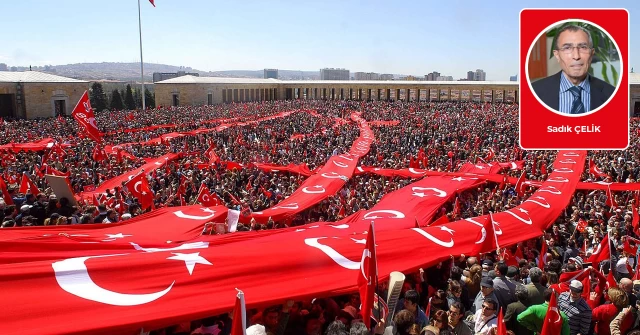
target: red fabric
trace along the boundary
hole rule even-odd
[[[3,198],[5,203],[8,205],[14,205],[13,200],[11,196],[9,194],[6,182],[0,177],[0,190],[2,193]]]
[[[202,205],[207,207],[214,206],[218,205],[217,199],[212,197],[209,188],[204,184],[202,184],[199,190],[198,196],[197,197],[197,201],[201,203]]]
[[[355,281],[360,265],[365,235],[371,217],[363,221],[362,211],[340,222],[321,225],[317,223],[276,230],[210,236],[201,234],[204,222],[225,218],[226,212],[207,221],[180,218],[174,211],[187,209],[163,208],[146,215],[145,226],[137,218],[91,231],[82,225],[43,227],[16,232],[17,228],[4,229],[0,237],[0,262],[5,262],[0,273],[0,283],[12,289],[3,291],[2,300],[11,302],[11,308],[5,310],[0,328],[3,333],[78,333],[107,334],[140,332],[140,328],[155,329],[175,324],[181,321],[229,312],[236,301],[231,293],[240,282],[251,306],[262,306],[279,303],[290,297],[301,299],[347,293],[358,289]],[[413,229],[415,217],[389,218],[390,222],[409,229],[381,228],[376,217],[376,233],[378,268],[383,282],[391,271],[414,271],[420,267],[428,267],[457,254],[471,254],[478,244],[481,229],[487,217],[476,217],[427,228]],[[521,205],[504,212],[494,214],[496,233],[502,245],[511,245],[527,239],[539,237],[566,207],[581,175],[586,153],[559,151],[558,158],[573,157],[576,163],[566,164],[554,162],[554,168],[574,168],[573,173],[552,172],[549,180]],[[417,257],[406,257],[415,253],[415,245],[422,245],[429,252]],[[260,251],[260,262],[238,262],[238,259],[256,258],[256,245]],[[129,306],[114,305],[125,291]],[[183,213],[200,217],[208,217],[206,211]],[[188,308],[175,308],[179,303],[188,303]],[[27,233],[34,238],[15,238]],[[131,235],[123,238],[110,236],[115,234]],[[96,286],[109,294],[96,293]],[[168,216],[158,217],[155,213],[161,211]],[[479,249],[480,252],[490,252],[496,249]]]
[[[594,268],[597,268],[598,264],[602,261],[610,259],[610,246],[609,239],[607,234],[602,240],[592,255],[588,258],[587,262],[592,262]]]
[[[606,304],[596,307],[592,312],[592,321],[595,322],[595,334],[602,335],[611,335],[610,324],[612,320],[616,317],[619,311],[613,304]]]
[[[95,161],[99,162],[105,159],[105,155],[106,156],[104,152],[100,147],[99,145],[96,145],[93,150],[92,153],[92,159]]]
[[[498,163],[499,166],[503,168],[507,168],[511,170],[520,170],[524,169],[524,160],[519,160],[521,161],[515,161],[502,163]]]
[[[607,188],[607,194],[606,192],[607,199],[605,204],[610,207],[616,207],[618,206],[613,196],[610,188]]]
[[[604,173],[596,166],[594,162],[590,159],[589,162],[589,173],[595,176],[596,177],[606,178],[610,178],[610,176],[605,173]]]
[[[142,209],[145,210],[153,205],[154,196],[151,190],[147,180],[145,174],[139,174],[130,179],[125,185],[131,194],[139,200]]]
[[[496,240],[494,225],[492,217],[489,215],[485,217],[483,223],[482,228],[477,234],[477,240],[482,242],[475,245],[473,251],[470,255],[477,255],[481,253],[495,250],[498,248]]]
[[[581,218],[578,222],[576,228],[579,232],[584,232],[588,224],[586,221]]]
[[[375,240],[375,235],[373,223],[371,223],[367,235],[366,245],[363,251],[360,266],[361,271],[358,272],[357,284],[359,288],[361,304],[362,305],[361,312],[363,320],[370,320],[372,314],[372,310],[374,306],[374,295],[376,290],[377,278],[378,275]],[[364,323],[368,326],[369,322]]]
[[[149,1],[155,8],[155,4],[154,1],[156,0],[149,0]]]
[[[524,184],[525,178],[525,173],[523,170],[523,172],[519,178],[518,179],[515,185],[515,189],[518,195],[522,197],[523,195],[524,197],[524,188],[526,185]]]
[[[235,306],[233,312],[232,324],[231,331],[231,335],[246,335],[246,310],[245,306],[244,293],[238,289],[238,293],[236,299]]]
[[[547,166],[545,161],[544,160],[541,164],[540,168],[540,172],[542,175],[546,175],[547,173]]]
[[[99,143],[102,141],[101,133],[98,128],[95,119],[94,111],[91,107],[87,91],[85,91],[75,107],[72,113],[72,117],[79,123],[80,127],[84,130],[84,134]]]
[[[539,256],[538,263],[538,267],[543,270],[544,270],[546,264],[547,250],[547,243],[544,237],[545,236],[542,237],[541,250]]]
[[[618,287],[616,280],[613,274],[613,271],[610,270],[606,278],[607,280],[607,288],[611,288]]]
[[[2,145],[0,147],[0,151],[10,151],[16,153],[22,151],[42,151],[49,148],[52,148],[53,144],[54,144],[55,140],[51,138],[45,138],[36,142],[24,143],[13,143]]]
[[[503,311],[502,312],[503,308],[502,306],[499,311],[498,317],[497,320],[497,335],[507,335],[507,328],[504,320]]]
[[[30,179],[27,175],[23,173],[19,190],[20,193],[25,194],[26,194],[29,189],[31,191],[30,192],[36,196],[40,193],[39,189],[37,187]]]
[[[555,293],[551,295],[548,307],[545,319],[544,318],[542,329],[540,335],[556,335],[561,333],[563,320],[561,316],[559,308],[558,308],[556,295]]]

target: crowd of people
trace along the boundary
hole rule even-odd
[[[486,160],[502,162],[523,161],[526,179],[545,181],[555,158],[555,151],[524,151],[518,145],[518,105],[502,103],[456,102],[273,101],[211,106],[158,108],[146,111],[116,111],[95,115],[105,140],[101,145],[84,136],[74,120],[62,117],[36,120],[7,120],[0,124],[0,144],[31,142],[50,137],[57,141],[53,149],[31,152],[1,152],[0,175],[6,182],[13,206],[0,200],[0,221],[3,227],[119,222],[142,214],[140,203],[124,187],[110,191],[99,205],[82,201],[72,206],[68,198],[56,198],[41,172],[48,167],[67,175],[72,189],[77,194],[142,165],[149,159],[172,153],[180,154],[178,159],[148,174],[149,185],[155,194],[154,208],[196,203],[199,189],[204,184],[229,208],[260,211],[273,206],[295,192],[307,176],[290,173],[263,171],[252,163],[267,163],[284,166],[306,164],[310,171],[322,166],[331,156],[346,152],[360,133],[348,115],[359,111],[367,121],[400,121],[395,125],[373,126],[375,139],[368,154],[361,158],[358,165],[395,169],[414,167],[435,171],[456,171],[464,163]],[[480,255],[461,255],[407,276],[391,325],[361,320],[359,294],[286,303],[265,309],[249,311],[249,334],[369,334],[368,327],[381,334],[495,334],[499,313],[503,314],[507,329],[515,334],[540,334],[549,301],[554,294],[564,321],[562,334],[640,334],[640,316],[636,303],[640,294],[640,281],[636,279],[637,256],[631,250],[639,233],[633,228],[633,208],[638,206],[634,192],[613,192],[617,206],[608,205],[605,191],[579,190],[542,239],[527,240],[499,252]],[[274,229],[313,222],[334,222],[358,211],[371,208],[384,196],[416,180],[364,174],[353,176],[337,194],[296,215],[291,221],[240,225],[238,230]],[[445,204],[437,216],[446,215],[450,221],[501,211],[520,205],[535,189],[530,187],[521,197],[513,186],[489,182],[458,195],[459,210],[454,211],[453,202]],[[632,132],[630,149],[622,151],[589,151],[588,157],[604,174],[594,177],[586,166],[582,181],[636,182],[640,176],[638,136]],[[226,314],[151,332],[158,334],[229,334],[231,322]],[[612,249],[610,260],[591,265],[586,261],[607,235]],[[173,138],[156,144],[143,143],[168,133],[210,129],[229,123],[226,129]],[[42,192],[38,194],[18,192],[21,175],[26,174]],[[286,111],[296,111],[289,116],[240,125],[231,124],[257,120]],[[591,280],[568,280],[585,268]],[[98,160],[95,154],[109,146],[111,150]],[[504,171],[511,177],[519,177],[522,171]],[[380,295],[386,296],[386,283],[380,283]],[[633,118],[631,129],[639,127],[639,121]],[[605,286],[610,271],[614,280]],[[521,251],[518,262],[510,259]],[[547,254],[540,254],[545,243]],[[116,197],[123,201],[109,202]]]

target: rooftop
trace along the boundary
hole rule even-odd
[[[15,83],[19,82],[28,83],[88,83],[88,81],[79,80],[45,73],[35,71],[13,72],[4,71],[0,71],[0,82],[4,82]]]
[[[155,84],[289,84],[312,85],[316,84],[330,85],[351,84],[374,85],[386,85],[390,84],[397,85],[487,85],[502,85],[517,86],[519,82],[507,81],[407,81],[395,80],[391,81],[379,80],[364,80],[366,81],[356,80],[341,81],[331,80],[299,80],[289,81],[274,79],[233,78],[223,77],[197,77],[187,75],[179,77],[156,82]]]
[[[632,84],[640,84],[640,73],[629,73],[629,83]]]

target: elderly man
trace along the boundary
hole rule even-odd
[[[592,311],[590,307],[581,295],[583,291],[583,286],[581,282],[577,280],[572,280],[570,283],[570,291],[560,294],[558,298],[558,308],[567,315],[571,335],[579,335],[577,334],[585,335],[589,334],[590,326],[592,318]]]
[[[528,306],[541,304],[544,303],[543,295],[546,288],[540,284],[540,280],[543,274],[541,268],[534,267],[529,270],[529,278],[531,283],[524,285],[528,292]]]
[[[615,88],[604,81],[589,75],[589,70],[595,51],[590,33],[584,28],[574,25],[569,25],[562,28],[557,34],[557,39],[553,53],[562,70],[553,75],[532,83],[533,90],[536,94],[548,107],[561,113],[577,115],[589,112],[603,105],[614,92]]]

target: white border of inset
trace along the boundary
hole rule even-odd
[[[617,43],[613,37],[609,33],[609,32],[593,22],[581,19],[568,19],[566,20],[559,21],[550,25],[540,32],[531,44],[529,48],[525,63],[526,73],[526,79],[531,91],[540,104],[544,106],[549,110],[561,116],[574,117],[581,117],[593,114],[605,107],[613,98],[618,91],[622,78],[620,74],[618,82],[616,83],[613,94],[600,106],[594,110],[580,114],[566,114],[555,110],[550,107],[539,98],[534,90],[533,90],[529,76],[528,69],[529,60],[533,47],[543,34],[550,30],[553,27],[561,25],[568,22],[579,22],[588,24],[597,28],[605,33],[612,41],[620,57],[620,69],[619,73],[624,74],[624,63],[622,59],[621,53]],[[548,62],[547,55],[544,55],[545,58]]]
[[[521,53],[522,48],[520,47],[522,43],[521,37],[522,33],[522,12],[526,10],[536,10],[540,11],[545,10],[595,10],[599,11],[614,10],[624,10],[627,14],[627,58],[630,58],[630,16],[629,11],[625,8],[523,8],[519,13],[519,18],[518,45]],[[525,148],[522,144],[522,133],[520,129],[522,129],[522,119],[521,110],[519,110],[519,133],[518,138],[520,148],[524,150],[552,150],[556,151],[561,150],[627,150],[630,145],[630,124],[631,118],[630,114],[631,110],[630,104],[627,111],[627,145],[623,148],[556,148],[552,149],[546,148]],[[522,90],[522,80],[523,76],[522,71],[522,56],[519,52],[518,64],[519,74],[519,79],[518,83],[519,89],[518,99],[519,109],[522,108],[521,100]],[[627,101],[630,101],[630,85],[629,74],[621,71],[620,81],[622,81],[622,76],[627,76]],[[620,54],[621,64],[629,60],[624,58],[625,55]],[[616,89],[610,98],[612,98],[616,95],[617,89],[622,85],[618,85]],[[527,85],[529,85],[528,74],[526,70]],[[531,90],[535,98],[539,97]],[[548,109],[545,103],[541,104]],[[525,62],[528,62],[528,54]],[[578,19],[573,19],[573,21],[578,21]],[[609,104],[609,100],[605,103]],[[552,110],[550,111],[559,114]],[[529,55],[531,50],[529,48]],[[566,116],[566,114],[560,114]]]

